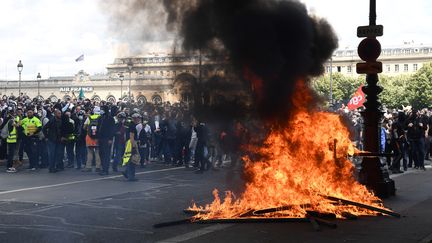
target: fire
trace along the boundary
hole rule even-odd
[[[380,208],[384,208],[380,200],[354,179],[354,165],[347,159],[347,155],[353,153],[355,149],[349,138],[349,132],[337,114],[308,109],[307,107],[312,98],[311,91],[305,82],[299,81],[297,85],[297,91],[293,101],[295,111],[284,129],[274,128],[269,134],[262,145],[258,147],[250,146],[246,149],[258,154],[264,159],[254,161],[250,156],[244,156],[245,172],[251,179],[246,185],[245,191],[238,198],[231,192],[226,192],[223,200],[219,197],[217,189],[213,191],[214,201],[210,204],[198,207],[194,205],[189,209],[201,211],[194,219],[209,219],[232,218],[240,217],[253,210],[283,207],[284,210],[263,214],[258,217],[305,217],[308,210],[328,213],[332,213],[339,217],[348,212],[355,215],[377,215],[373,211],[345,205],[341,205],[327,199],[326,196],[336,197],[358,202]],[[249,213],[249,217],[257,216]]]

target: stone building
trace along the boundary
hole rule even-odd
[[[390,76],[394,76],[402,74],[412,74],[422,67],[424,63],[432,62],[432,45],[421,45],[417,46],[410,44],[401,46],[389,48],[384,47],[378,60],[383,63],[383,70],[382,74]],[[362,62],[358,55],[356,49],[347,49],[343,50],[338,50],[334,52],[332,59],[327,62],[325,67],[326,73],[330,73],[330,67],[332,67],[332,72],[334,73],[338,72],[350,76],[359,76],[356,72],[356,63]]]
[[[49,99],[54,100],[78,97],[82,89],[85,98],[97,100],[107,100],[113,102],[120,100],[128,101],[129,96],[135,101],[139,103],[151,102],[155,103],[184,101],[185,102],[193,102],[194,98],[192,92],[198,86],[203,87],[200,97],[204,102],[214,102],[226,93],[221,89],[219,93],[217,89],[227,83],[234,84],[239,82],[224,57],[217,57],[197,54],[191,55],[177,54],[179,55],[153,54],[152,55],[122,58],[116,58],[113,63],[108,65],[106,75],[90,75],[83,71],[79,71],[76,75],[63,77],[51,77],[39,80],[21,80],[21,93],[31,97],[37,97],[39,94],[41,99]],[[12,81],[1,81],[3,87],[0,91],[0,95],[17,96],[19,88],[19,83],[16,79]],[[212,92],[207,92],[211,86]]]

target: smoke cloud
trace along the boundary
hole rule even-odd
[[[124,0],[120,1],[114,0],[100,0],[99,5],[102,11],[107,15],[109,24],[108,29],[110,33],[119,43],[117,49],[117,53],[118,57],[145,54],[151,52],[159,52],[169,50],[173,48],[173,41],[176,36],[176,32],[167,30],[166,26],[168,15],[161,0]]]
[[[161,43],[167,48],[167,40],[178,40],[182,45],[184,51],[201,51],[227,57],[239,78],[245,80],[246,88],[253,91],[255,106],[258,110],[261,118],[272,120],[286,120],[292,109],[291,97],[296,90],[295,85],[298,80],[303,80],[307,83],[310,78],[323,73],[323,63],[328,60],[333,52],[337,47],[337,38],[328,22],[323,19],[310,15],[303,4],[295,0],[149,0],[132,0],[122,1],[108,0],[101,2],[101,6],[110,16],[111,27],[114,32],[128,42],[132,53],[140,54],[151,51],[142,47]],[[230,103],[229,108],[236,113],[235,108]],[[229,89],[229,84],[224,85],[225,89]],[[312,106],[317,99],[311,100]],[[226,109],[220,104],[220,110]]]
[[[203,50],[229,56],[234,66],[240,73],[244,73],[244,78],[251,82],[253,87],[259,112],[264,119],[286,119],[292,105],[290,98],[295,90],[295,83],[300,79],[307,81],[310,77],[320,75],[323,71],[323,64],[337,47],[337,38],[328,22],[323,19],[308,15],[306,7],[301,3],[297,1],[263,0],[196,0],[192,1],[178,0],[165,0],[164,5],[168,14],[167,25],[172,29],[177,29],[183,40],[183,46],[185,50]]]

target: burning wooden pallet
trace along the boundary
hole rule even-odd
[[[269,217],[268,214],[281,212],[290,210],[295,206],[289,205],[278,207],[255,210],[249,210],[241,214],[231,218],[214,218],[208,219],[200,218],[199,215],[204,215],[210,212],[209,211],[203,210],[197,210],[185,209],[183,213],[195,215],[189,218],[180,220],[161,223],[153,225],[153,227],[157,228],[182,224],[192,223],[199,224],[212,224],[219,223],[217,224],[230,223],[265,223],[300,222],[310,222],[315,231],[320,231],[322,226],[333,228],[337,228],[337,224],[327,220],[336,219],[336,215],[332,213],[309,210],[311,206],[310,204],[304,204],[302,205],[296,205],[306,209],[306,213],[305,217]],[[401,218],[400,214],[393,211],[344,199],[331,196],[322,196],[325,198],[337,204],[353,206],[360,208],[369,210],[386,215]],[[358,218],[357,216],[349,212],[345,212],[341,214],[346,219],[352,220]]]

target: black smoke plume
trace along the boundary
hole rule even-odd
[[[329,23],[325,20],[309,15],[305,6],[297,1],[263,0],[164,0],[163,2],[168,15],[167,20],[169,29],[177,29],[183,40],[183,47],[187,50],[198,50],[211,52],[229,56],[232,63],[239,73],[249,73],[243,77],[247,79],[256,76],[263,82],[252,81],[259,91],[255,91],[257,107],[262,118],[273,120],[285,120],[292,107],[290,98],[295,91],[295,82],[300,79],[307,81],[310,77],[320,75],[323,71],[323,63],[329,59],[337,45],[337,39]]]

